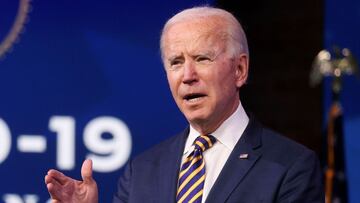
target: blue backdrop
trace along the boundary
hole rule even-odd
[[[344,112],[344,122],[345,158],[347,170],[346,171],[348,177],[349,199],[349,203],[357,203],[360,199],[360,195],[359,191],[360,187],[360,163],[359,159],[360,151],[360,78],[350,77],[346,77],[343,81],[343,91],[341,95],[341,100]],[[325,39],[324,37],[325,48],[329,50],[335,45],[349,48],[360,62],[360,1],[354,0],[345,0],[341,1],[333,0],[326,0],[325,3]],[[324,112],[326,112],[330,104],[331,100],[330,87],[332,81],[328,79],[325,83],[324,88]]]
[[[160,57],[159,38],[162,26],[168,18],[180,10],[191,6],[210,3],[198,0],[152,1],[76,0],[49,1],[41,0],[2,0],[0,4],[0,42],[3,48],[10,37],[18,38],[1,58],[0,65],[0,202],[15,203],[24,203],[46,202],[49,198],[43,178],[49,168],[56,168],[73,177],[80,178],[80,169],[82,161],[89,156],[94,157],[95,177],[98,182],[100,193],[100,202],[110,202],[116,187],[116,181],[122,171],[124,161],[164,139],[182,130],[187,124],[173,101],[169,90]],[[28,13],[26,9],[27,4],[31,8]],[[26,21],[20,21],[25,15]],[[119,163],[113,160],[124,160]]]

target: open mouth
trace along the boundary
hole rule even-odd
[[[188,94],[184,96],[184,99],[187,101],[191,101],[191,102],[200,100],[202,98],[206,96],[205,94],[198,93],[194,93],[192,94]]]

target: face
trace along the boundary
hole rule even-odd
[[[171,25],[164,34],[163,39],[163,59],[170,88],[175,101],[186,118],[195,129],[204,134],[208,134],[216,130],[221,124],[225,120],[235,111],[239,103],[239,94],[238,90],[245,82],[247,75],[247,56],[244,54],[235,57],[228,53],[226,40],[223,35],[219,32],[219,25],[212,25],[201,21],[191,22],[182,22]]]

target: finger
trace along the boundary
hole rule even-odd
[[[61,193],[62,189],[62,187],[58,182],[54,181],[55,182],[51,182],[47,184],[46,183],[47,188],[52,200],[59,200],[63,199],[63,194]]]
[[[58,182],[63,185],[64,184],[70,180],[70,178],[66,176],[62,173],[56,170],[52,169],[48,171],[47,176],[49,176],[49,177],[54,179]]]
[[[87,159],[83,162],[81,170],[81,174],[82,178],[85,183],[89,183],[93,181],[92,174],[92,160],[88,159]]]
[[[51,176],[50,175],[46,175],[44,179],[45,183],[46,184],[53,183],[56,184],[54,183],[61,185],[61,183],[59,182]]]

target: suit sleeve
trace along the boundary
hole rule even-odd
[[[131,168],[131,161],[126,165],[124,173],[119,179],[117,186],[117,190],[113,198],[113,203],[125,203],[129,202],[129,193],[131,185],[131,173],[132,175]]]
[[[284,202],[301,203],[305,202],[308,203],[324,203],[324,193],[321,173],[319,161],[316,155],[313,151],[308,150],[304,150],[301,156],[294,161],[287,172],[282,185],[281,185],[277,202],[286,203]]]

